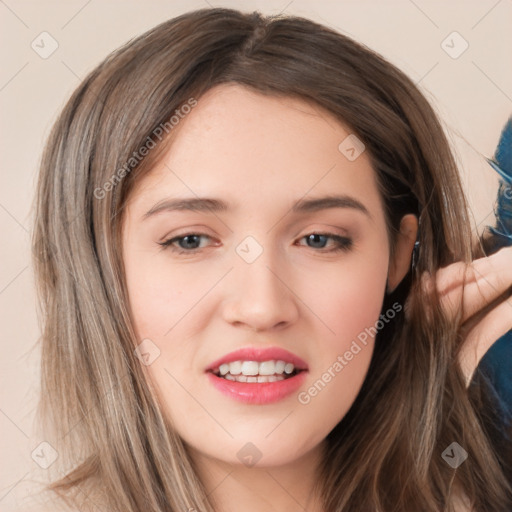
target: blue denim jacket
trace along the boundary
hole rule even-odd
[[[505,246],[512,246],[512,117],[510,117],[501,134],[500,140],[493,158],[487,160],[500,177],[500,183],[494,211],[496,219],[495,226],[486,226],[490,240],[491,251],[494,252]],[[512,329],[498,339],[481,360],[477,370],[490,382],[492,390],[495,394],[494,398],[499,407],[499,414],[502,420],[500,428],[506,438],[511,441],[510,436],[507,432],[512,423]],[[510,314],[512,315],[512,306]]]

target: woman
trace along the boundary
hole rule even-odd
[[[474,262],[467,209],[454,159],[433,110],[411,81],[379,55],[328,28],[298,17],[267,17],[225,9],[202,9],[168,20],[113,53],[84,80],[62,111],[46,146],[38,188],[34,249],[38,282],[44,313],[41,416],[55,429],[51,439],[68,469],[52,488],[81,510],[138,511],[216,510],[402,511],[505,510],[512,501],[510,459],[493,445],[483,385],[467,388],[475,368],[492,342],[511,328],[508,304],[510,248]],[[487,306],[493,316],[478,316]]]

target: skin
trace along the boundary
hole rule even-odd
[[[162,161],[138,182],[126,206],[123,227],[123,255],[133,323],[139,340],[150,339],[161,354],[144,369],[161,401],[164,412],[186,444],[205,485],[219,511],[300,510],[320,511],[319,499],[311,491],[326,436],[344,416],[360,391],[373,351],[373,339],[307,405],[300,404],[295,393],[276,403],[264,405],[243,404],[223,395],[210,384],[204,370],[219,357],[242,347],[281,346],[307,361],[309,372],[300,391],[307,390],[350,346],[360,333],[378,321],[385,292],[395,288],[408,271],[417,228],[416,217],[409,215],[403,218],[394,261],[390,261],[384,213],[368,153],[364,152],[351,162],[337,148],[351,131],[318,107],[296,99],[264,96],[237,85],[222,85],[208,91],[173,131],[173,142]],[[228,211],[163,211],[145,216],[155,205],[170,197],[215,197],[232,204]],[[353,208],[332,208],[301,214],[290,212],[294,202],[335,193],[350,195],[364,205],[369,215]],[[189,234],[205,234],[194,254],[178,254],[158,242]],[[250,265],[240,257],[235,248],[248,236],[252,236],[264,252]],[[353,244],[345,251],[327,252],[336,246],[335,239],[307,240],[307,235],[326,232],[351,238]],[[254,467],[246,467],[236,454],[249,441],[261,452],[261,458]],[[198,240],[181,240],[182,251]]]
[[[512,282],[512,246],[501,249],[491,256],[480,258],[467,265],[461,262],[457,262],[440,269],[435,276],[425,276],[425,286],[436,286],[440,293],[442,306],[449,316],[455,320],[462,303],[462,331],[465,340],[459,358],[462,370],[466,378],[466,385],[468,386],[481,359],[494,343],[498,339],[512,329],[512,299],[510,298]]]

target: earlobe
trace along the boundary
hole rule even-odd
[[[389,265],[387,285],[386,289],[387,293],[391,293],[400,283],[407,274],[411,265],[412,254],[418,231],[418,218],[413,214],[407,214],[401,219],[399,232],[397,236],[394,256]]]

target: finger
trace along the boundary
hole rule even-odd
[[[512,300],[507,300],[498,305],[483,317],[478,324],[471,329],[465,338],[459,357],[461,368],[466,378],[466,385],[469,385],[474,372],[482,358],[494,343],[505,334],[512,329]]]
[[[441,269],[436,273],[436,285],[439,291],[443,306],[452,318],[457,314],[462,300],[463,314],[463,322],[506,292],[512,285],[512,247],[507,247],[488,257],[481,258],[469,264],[458,262]]]

